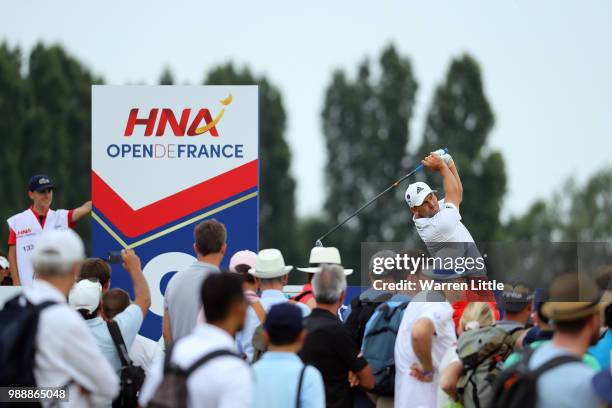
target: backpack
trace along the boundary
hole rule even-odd
[[[56,303],[52,301],[48,301],[35,305],[28,301],[24,295],[20,294],[6,302],[0,313],[0,356],[0,387],[35,387],[36,383],[34,375],[34,369],[36,349],[36,337],[40,313],[43,309]]]
[[[251,340],[251,343],[254,349],[252,361],[249,363],[253,364],[259,360],[263,355],[267,351],[268,347],[265,340],[264,331],[264,325],[266,316],[266,312],[263,306],[260,301],[258,301],[251,304],[251,306],[260,322],[260,324],[256,327]],[[289,299],[288,302],[295,305],[299,301],[294,299]]]
[[[369,321],[365,331],[362,347],[363,356],[368,362],[375,378],[375,386],[372,393],[383,396],[394,396],[395,373],[394,350],[395,342],[404,312],[410,302],[406,301],[404,302],[386,302],[379,306]]]
[[[173,343],[167,351],[164,363],[164,374],[163,379],[147,406],[150,408],[187,408],[188,395],[187,382],[188,378],[194,371],[213,359],[222,356],[231,356],[241,358],[229,350],[219,350],[208,353],[193,363],[192,365],[185,369],[171,362],[171,358],[174,345]]]
[[[537,403],[537,382],[539,377],[547,371],[569,362],[582,362],[577,357],[569,355],[560,355],[546,362],[536,369],[530,369],[528,366],[535,349],[531,348],[526,348],[521,355],[521,359],[518,363],[503,371],[494,384],[492,395],[491,407],[500,408],[535,408]]]
[[[518,328],[508,332],[496,326],[489,326],[465,332],[460,336],[457,345],[457,353],[463,365],[463,374],[457,382],[457,390],[466,408],[480,408],[487,407],[492,399],[494,382],[503,369],[503,362],[512,353],[517,339],[525,329]]]
[[[127,349],[118,325],[115,321],[108,321],[107,325],[121,361],[122,366],[120,370],[120,391],[118,396],[113,402],[113,408],[134,408],[138,406],[138,396],[145,378],[145,373],[142,367],[134,365],[129,357]]]
[[[392,296],[394,294],[388,293],[384,293],[373,299],[361,299],[359,295],[352,299],[350,303],[351,307],[351,311],[346,320],[345,325],[358,348],[361,349],[365,328],[367,323],[376,310],[380,303],[388,301]]]

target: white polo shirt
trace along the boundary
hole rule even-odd
[[[439,378],[439,367],[446,350],[456,343],[456,338],[454,324],[452,317],[453,309],[449,303],[444,301],[432,302],[416,301],[412,300],[409,304],[404,313],[397,335],[394,352],[396,369],[394,406],[398,408],[402,407],[425,408],[435,407],[436,403]],[[435,335],[432,341],[432,349],[431,353],[434,370],[434,377],[431,383],[422,382],[410,375],[411,365],[418,362],[412,346],[412,329],[416,321],[421,318],[427,318],[431,320],[435,329]]]
[[[38,304],[48,300],[59,303],[48,307],[41,312],[36,338],[37,351],[35,357],[34,376],[39,387],[62,387],[69,383],[69,402],[59,405],[63,407],[88,407],[97,406],[100,401],[113,399],[119,393],[119,380],[110,364],[99,349],[83,318],[66,303],[66,297],[56,288],[43,280],[35,280],[31,286],[24,288],[24,294],[31,303]],[[92,394],[85,395],[79,388],[82,387]]]
[[[443,199],[438,201],[439,206],[439,210],[433,217],[425,218],[413,216],[413,220],[415,224],[417,232],[425,244],[430,254],[433,256],[441,249],[446,247],[442,244],[451,242],[462,243],[474,243],[474,239],[461,221],[461,216],[457,207],[452,203],[447,203]]]
[[[249,367],[242,359],[231,356],[221,356],[211,360],[196,370],[187,379],[188,401],[188,408],[251,408],[254,378]],[[184,337],[177,341],[172,352],[172,362],[185,369],[202,357],[206,354],[219,350],[228,350],[237,354],[234,339],[225,331],[215,326],[205,323],[197,326],[190,335]],[[139,401],[140,406],[146,406],[153,396],[163,378],[163,359],[158,359],[154,363],[141,390]]]

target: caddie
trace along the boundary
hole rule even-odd
[[[44,231],[50,230],[74,228],[76,222],[91,211],[91,201],[88,201],[79,207],[72,210],[61,209],[57,210],[50,209],[53,198],[53,193],[56,188],[55,184],[48,175],[35,175],[30,178],[28,189],[28,194],[33,204],[26,210],[11,217],[7,220],[9,231],[8,243],[9,247],[8,259],[10,264],[10,270],[14,285],[28,286],[32,284],[33,274],[31,255],[39,235]]]

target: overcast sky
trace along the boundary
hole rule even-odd
[[[419,87],[410,148],[415,149],[421,138],[423,123],[435,86],[444,78],[450,59],[467,51],[481,64],[486,92],[497,120],[489,140],[491,148],[501,150],[506,161],[509,186],[502,215],[521,214],[536,198],[547,198],[572,174],[580,183],[610,163],[612,116],[612,2],[606,1],[428,1],[314,1],[306,2],[276,1],[113,1],[99,2],[56,0],[51,1],[5,0],[0,13],[0,39],[29,51],[36,42],[59,43],[109,84],[156,83],[164,66],[170,66],[178,83],[200,83],[209,67],[231,60],[240,65],[246,64],[258,74],[264,74],[281,89],[288,116],[287,136],[293,155],[292,172],[297,181],[298,215],[317,214],[323,202],[325,152],[320,119],[324,93],[334,69],[342,68],[353,77],[357,64],[366,57],[376,60],[384,47],[392,41],[402,55],[410,56]]]

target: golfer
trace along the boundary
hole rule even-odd
[[[408,186],[405,195],[405,199],[412,213],[417,232],[426,245],[431,256],[442,256],[439,254],[453,252],[460,256],[477,258],[481,256],[470,233],[461,220],[459,209],[463,196],[463,189],[457,169],[451,156],[440,149],[427,156],[421,163],[427,168],[440,173],[442,177],[445,197],[439,201],[434,191],[425,182],[416,182]],[[466,273],[484,275],[484,270],[471,270]]]

